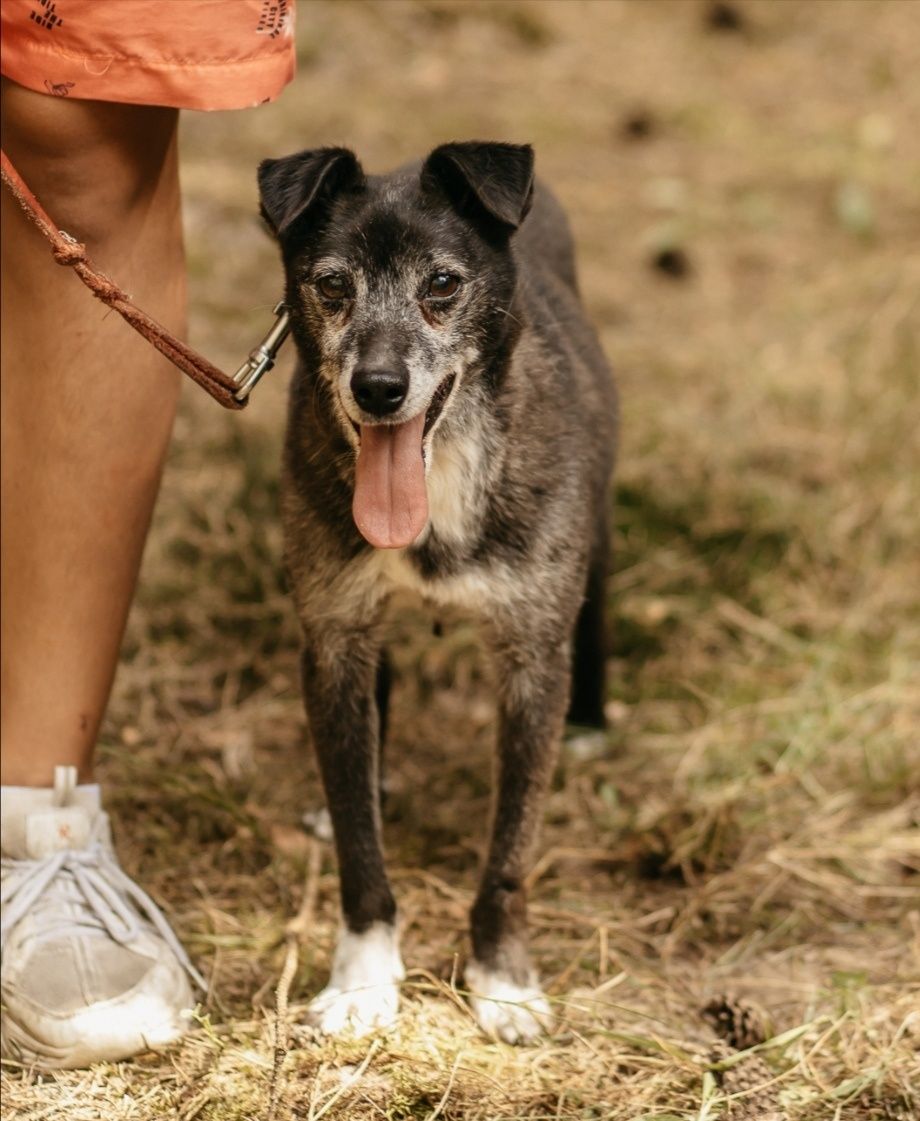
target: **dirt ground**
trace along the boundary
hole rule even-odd
[[[386,837],[410,970],[398,1029],[356,1044],[313,1040],[297,1020],[326,977],[338,911],[333,854],[301,829],[300,814],[321,801],[299,699],[296,626],[279,569],[278,464],[289,354],[243,416],[226,416],[193,388],[186,393],[100,752],[124,865],[161,902],[212,986],[188,1040],[165,1054],[40,1079],[8,1063],[1,1084],[7,1118],[238,1121],[272,1118],[486,1121],[744,1119],[906,1121],[920,1117],[920,563],[920,341],[920,5],[910,0],[741,0],[731,6],[684,0],[301,3],[298,78],[277,104],[241,114],[189,115],[183,129],[194,343],[232,369],[265,328],[281,285],[276,253],[257,222],[254,168],[260,158],[330,142],[352,145],[370,170],[382,170],[448,139],[483,137],[534,142],[540,171],[567,204],[580,245],[582,287],[619,381],[623,405],[611,611],[609,738],[604,752],[563,752],[531,887],[534,955],[557,1012],[557,1031],[540,1047],[518,1050],[480,1038],[461,998],[466,916],[486,833],[494,711],[488,672],[469,624],[446,619],[442,638],[412,602],[393,613],[396,689]],[[288,1044],[276,1071],[274,993],[285,959],[293,966]],[[284,937],[308,890],[311,906],[295,962]]]

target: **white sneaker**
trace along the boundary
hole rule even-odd
[[[0,1013],[0,1050],[4,1056],[45,1069],[81,1067],[97,1061],[115,1061],[176,1040],[187,1027],[187,1010],[194,1005],[189,979],[205,987],[155,903],[120,869],[111,842],[107,815],[101,810],[98,786],[76,786],[76,767],[56,767],[53,789],[3,787],[0,835],[2,917],[0,921],[2,1006]]]

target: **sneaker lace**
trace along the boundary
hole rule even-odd
[[[0,902],[3,908],[0,924],[0,947],[5,946],[8,935],[28,913],[34,920],[33,934],[40,942],[71,931],[75,925],[107,935],[120,944],[130,946],[141,933],[141,918],[146,919],[166,944],[197,986],[205,992],[208,984],[195,968],[154,900],[122,871],[108,846],[96,836],[84,849],[62,851],[37,859],[2,859],[3,881],[0,891]],[[61,902],[79,906],[78,918],[61,908]]]

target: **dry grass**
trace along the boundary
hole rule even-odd
[[[609,749],[601,758],[564,757],[548,807],[543,854],[532,880],[534,953],[558,1010],[559,1031],[539,1049],[517,1051],[479,1038],[455,983],[474,880],[488,801],[492,701],[472,630],[452,621],[438,641],[414,606],[396,614],[397,689],[387,839],[411,971],[399,1030],[368,1044],[316,1042],[296,1027],[296,1014],[324,981],[337,913],[335,869],[325,846],[315,867],[316,910],[292,980],[290,1046],[276,1088],[279,1119],[752,1119],[904,1121],[920,1116],[920,699],[918,377],[920,41],[915,4],[905,2],[741,3],[742,28],[711,30],[698,3],[402,3],[301,4],[299,80],[278,105],[247,114],[187,120],[185,162],[196,341],[230,368],[259,334],[280,286],[274,255],[254,220],[253,166],[259,157],[325,142],[350,142],[376,170],[453,137],[484,135],[535,141],[542,170],[568,203],[582,247],[583,285],[623,387],[624,427],[618,494]],[[279,375],[241,419],[222,415],[192,390],[185,401],[101,754],[124,862],[164,904],[213,985],[196,1030],[172,1053],[41,1080],[7,1065],[2,1079],[7,1116],[34,1119],[266,1119],[274,1058],[273,991],[286,954],[285,924],[300,906],[311,843],[297,826],[302,809],[320,800],[298,698],[295,626],[281,586],[275,496],[284,389]],[[689,266],[682,278],[649,265],[664,250],[664,266]]]

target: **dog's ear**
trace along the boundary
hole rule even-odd
[[[338,191],[359,188],[364,182],[364,173],[354,154],[346,148],[331,147],[304,151],[287,157],[263,160],[258,167],[258,180],[262,215],[277,237],[282,238],[317,205],[328,200]]]
[[[440,145],[429,155],[422,169],[423,188],[435,185],[445,192],[449,200],[459,212],[475,218],[484,219],[504,234],[511,234],[524,221],[532,202],[534,177],[534,154],[531,145],[473,141]]]

